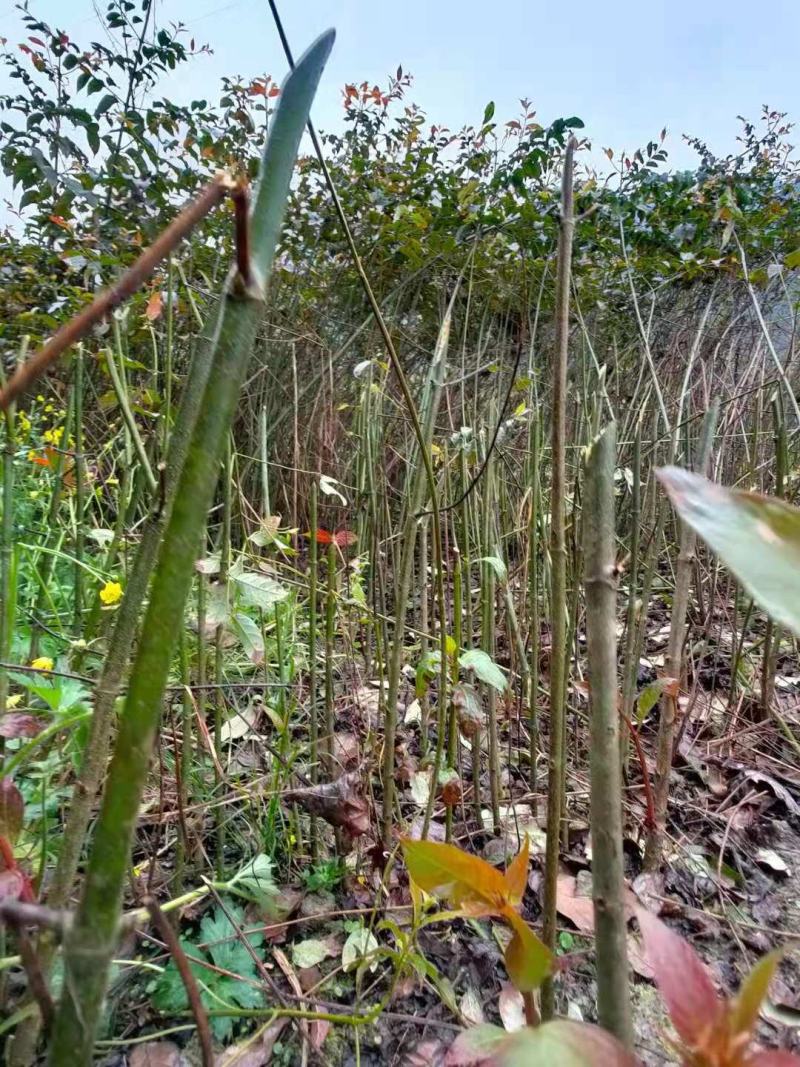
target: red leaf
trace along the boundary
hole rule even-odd
[[[11,712],[4,714],[0,719],[0,736],[11,739],[22,737],[36,737],[44,727],[43,721],[29,714]]]
[[[22,826],[24,813],[24,802],[21,794],[12,779],[6,777],[0,780],[0,836],[4,837],[12,843],[16,840]]]
[[[800,1058],[790,1052],[783,1050],[769,1050],[756,1053],[748,1057],[744,1063],[743,1067],[800,1067]]]
[[[655,916],[643,909],[637,909],[637,916],[644,940],[648,959],[654,971],[656,982],[668,1009],[671,1020],[677,1032],[690,1047],[704,1043],[710,1032],[721,1024],[725,1013],[725,1006],[718,996],[707,969],[693,948],[681,937]]]
[[[318,528],[316,532],[316,539],[318,544],[334,544],[339,547],[346,547],[355,544],[357,540],[357,535],[353,532],[348,530],[342,529],[332,532],[322,528]]]

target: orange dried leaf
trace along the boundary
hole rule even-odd
[[[451,899],[456,907],[469,902],[480,902],[500,911],[508,904],[508,889],[505,877],[482,859],[468,854],[454,846],[426,841],[415,841],[405,838],[401,842],[408,871],[411,878],[424,892]]]
[[[506,870],[505,877],[510,902],[516,906],[522,901],[527,882],[529,863],[529,838],[526,833],[524,843],[521,850]]]
[[[163,299],[160,290],[153,290],[148,299],[145,312],[148,321],[152,322],[159,318],[162,312],[163,306]]]

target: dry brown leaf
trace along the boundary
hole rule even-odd
[[[287,802],[296,803],[307,812],[318,816],[334,826],[345,830],[354,838],[366,833],[369,828],[369,810],[367,802],[361,794],[360,775],[355,771],[342,776],[333,782],[284,792],[284,798]]]
[[[148,297],[145,313],[149,322],[153,322],[159,318],[163,309],[163,298],[160,290],[153,290]]]
[[[128,1067],[190,1067],[189,1062],[183,1055],[181,1049],[171,1041],[152,1041],[136,1046],[131,1052],[128,1058]]]
[[[577,878],[563,871],[557,877],[556,905],[557,911],[572,922],[580,932],[591,935],[594,931],[594,908],[591,896],[584,896],[577,894]]]
[[[272,1060],[273,1048],[283,1030],[289,1022],[287,1018],[277,1020],[268,1026],[261,1036],[255,1041],[244,1041],[226,1050],[215,1058],[216,1067],[266,1067]]]
[[[524,1002],[521,994],[511,983],[505,982],[501,986],[498,1001],[498,1008],[501,1020],[506,1031],[512,1032],[522,1029],[525,1024]]]

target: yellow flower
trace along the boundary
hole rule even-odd
[[[6,710],[14,708],[18,706],[22,698],[22,694],[13,694],[15,695],[8,696],[6,700]]]
[[[122,585],[118,582],[108,581],[100,591],[99,595],[102,602],[107,605],[112,605],[116,603],[121,599],[123,592]]]
[[[30,433],[31,427],[31,421],[24,412],[20,412],[17,416],[17,421],[21,431],[21,436],[26,436]]]
[[[54,666],[54,662],[52,658],[44,656],[34,659],[31,663],[31,667],[37,670],[44,671],[51,671]]]
[[[45,431],[43,434],[43,439],[54,446],[58,446],[60,444],[64,431],[64,426],[59,427],[54,427]]]

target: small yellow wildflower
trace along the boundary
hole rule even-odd
[[[64,426],[59,427],[54,427],[45,431],[43,434],[43,439],[50,444],[57,447],[60,443],[64,432]]]
[[[13,694],[15,695],[8,696],[6,700],[6,710],[12,709],[18,706],[22,698],[22,694]]]
[[[100,591],[99,595],[102,602],[107,605],[112,605],[116,603],[121,599],[123,592],[122,585],[118,582],[108,581]]]
[[[20,412],[17,416],[18,425],[22,436],[27,436],[30,432],[32,426],[31,421],[24,412]]]
[[[46,404],[43,410],[44,410],[45,413],[52,413],[54,410],[54,406],[51,404]]]
[[[31,663],[31,667],[37,670],[44,671],[51,671],[54,666],[54,662],[52,658],[44,656],[34,659]]]
[[[45,399],[45,398],[42,394],[38,394],[36,397],[37,402],[44,403]]]

